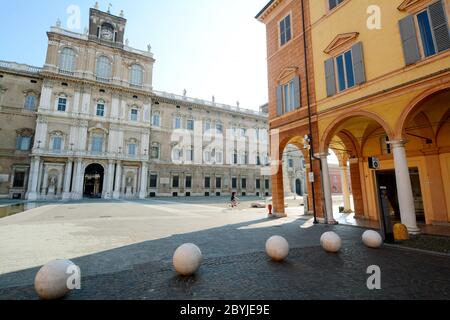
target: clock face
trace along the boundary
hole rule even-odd
[[[102,29],[101,35],[102,39],[111,41],[113,38],[113,31],[109,29]]]

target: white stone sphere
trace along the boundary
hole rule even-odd
[[[365,231],[362,236],[362,240],[365,245],[370,248],[380,248],[383,243],[383,240],[381,236],[378,232],[371,230],[367,230],[369,231]]]
[[[183,276],[190,276],[194,274],[199,268],[201,264],[203,259],[201,250],[196,245],[189,243],[180,246],[175,252],[173,258],[173,264],[177,273]]]
[[[41,299],[47,300],[51,300],[60,299],[66,296],[70,291],[67,285],[67,281],[71,274],[66,272],[70,266],[75,264],[69,260],[58,259],[50,262],[46,264],[40,269],[36,275],[34,283],[35,287],[35,290]]]
[[[288,256],[289,252],[289,245],[288,241],[284,238],[280,236],[273,236],[267,240],[266,245],[266,252],[269,257],[275,261],[283,261]]]
[[[342,244],[342,241],[338,234],[334,232],[325,232],[321,237],[320,241],[322,246],[325,251],[329,252],[334,253],[338,252],[341,248]]]

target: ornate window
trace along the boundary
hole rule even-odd
[[[75,59],[76,55],[74,50],[66,47],[61,50],[59,57],[59,72],[65,74],[73,74],[75,67]]]
[[[142,86],[143,82],[143,69],[140,65],[134,64],[131,66],[130,73],[130,84],[133,86],[138,86],[138,87]]]
[[[58,131],[54,132],[53,131],[50,135],[50,143],[49,147],[51,151],[55,153],[59,153],[63,151],[64,147],[64,135],[62,132]]]
[[[204,124],[204,129],[205,133],[209,133],[211,129],[211,122],[210,120],[206,120]]]
[[[181,118],[182,117],[178,116],[174,119],[174,129],[181,129],[182,125],[181,127]]]
[[[139,113],[137,108],[132,108],[130,111],[130,120],[134,122],[137,122],[138,120],[138,115]]]
[[[91,151],[94,153],[102,153],[103,151],[103,143],[104,137],[101,135],[94,134],[92,137]]]
[[[194,120],[192,119],[188,119],[187,122],[187,130],[192,131],[194,131]]]
[[[96,116],[100,117],[104,117],[105,115],[105,101],[101,100],[100,99],[97,103],[96,112]]]
[[[50,134],[50,141],[49,148],[52,152],[59,153],[63,150],[64,150],[64,133],[63,133],[60,131],[56,131],[51,133]]]
[[[99,56],[97,59],[96,70],[96,74],[98,82],[99,81],[105,82],[109,82],[111,80],[112,72],[112,63],[108,57],[104,56]]]
[[[151,150],[151,155],[150,153],[151,159],[160,159],[160,144],[158,143],[152,143]]]
[[[32,137],[32,136],[25,133],[21,134],[17,137],[17,142],[16,149],[19,151],[29,151],[31,147]]]
[[[159,127],[161,126],[161,118],[160,113],[159,111],[155,111],[154,113],[153,111],[152,118],[152,126]]]
[[[33,135],[33,131],[29,129],[22,129],[17,131],[16,150],[21,151],[29,151],[31,148]]]
[[[216,132],[220,134],[223,134],[223,124],[219,122],[217,123],[216,124]]]
[[[128,142],[127,146],[128,148],[128,155],[131,156],[136,156],[137,154],[137,140],[135,139],[130,139]]]
[[[64,112],[66,111],[67,107],[67,97],[63,96],[62,96],[58,98],[57,103],[57,111]]]
[[[36,98],[35,94],[31,93],[28,93],[25,99],[24,109],[32,111],[36,110]]]

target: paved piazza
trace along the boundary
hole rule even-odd
[[[242,203],[239,210],[227,209],[227,198],[166,198],[143,201],[91,202],[49,204],[15,215],[0,219],[0,299],[37,299],[33,286],[34,276],[41,265],[55,258],[68,258],[80,266],[82,274],[82,289],[71,293],[69,299],[259,299],[450,299],[450,257],[386,246],[378,250],[366,249],[359,240],[364,229],[347,226],[312,226],[309,217],[302,216],[302,207],[293,207],[298,201],[291,201],[286,219],[267,219],[266,209],[250,209],[251,197]],[[172,268],[171,261],[174,250],[184,242],[193,242],[200,247],[204,255],[204,261],[196,277],[182,278],[177,276]],[[264,253],[265,239],[276,234],[284,236],[291,244],[291,253],[285,263],[272,263]],[[335,230],[343,239],[343,248],[340,254],[327,254],[320,247],[319,240],[322,233],[329,230]],[[379,265],[382,272],[382,290],[368,291],[366,268],[371,265]]]

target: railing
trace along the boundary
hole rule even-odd
[[[85,157],[101,159],[111,159],[129,161],[149,161],[149,155],[131,155],[120,153],[103,152],[89,151],[81,151],[59,150],[54,150],[38,148],[34,148],[32,152],[33,155],[42,156],[67,157]]]
[[[73,73],[75,72],[66,70],[60,69],[59,68],[59,73],[65,75],[73,76],[75,74]]]
[[[55,27],[51,27],[51,32],[52,32],[64,35],[75,38],[83,40],[88,40],[88,36],[83,34],[70,31],[57,27],[53,26]]]
[[[148,51],[144,51],[130,47],[125,45],[124,48],[124,50],[129,52],[137,54],[142,55],[149,57],[153,57],[153,53],[152,53]]]
[[[232,106],[228,105],[200,99],[188,97],[165,92],[159,91],[153,91],[157,96],[176,100],[188,102],[196,104],[204,105],[218,108],[231,111],[260,116],[267,118],[268,115],[259,111]]]
[[[11,70],[22,71],[29,73],[38,74],[42,71],[42,68],[37,67],[28,65],[26,64],[20,64],[15,62],[1,61],[0,62],[0,68],[9,69]]]
[[[101,77],[97,76],[96,75],[96,79],[98,82],[109,83],[111,82],[111,79]]]

